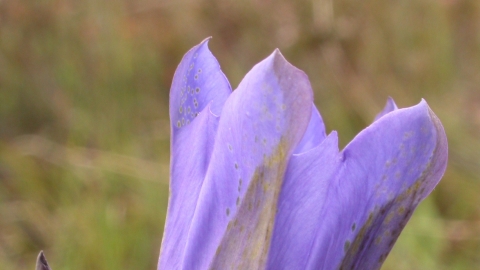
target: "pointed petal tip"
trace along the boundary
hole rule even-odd
[[[265,60],[268,60],[274,63],[283,62],[281,63],[286,63],[290,64],[285,58],[281,52],[277,47]]]
[[[338,132],[335,130],[331,131],[331,133],[327,136],[330,136],[335,137],[338,142]]]
[[[300,103],[304,102],[306,109],[311,110],[311,106],[313,106],[313,91],[309,81],[308,76],[304,71],[291,64],[282,54],[278,48],[277,48],[266,58],[260,62],[256,65],[252,69],[245,77],[246,78],[251,72],[255,73],[261,70],[265,71],[271,69],[272,69],[275,75],[285,83],[289,84],[288,80],[289,81],[295,81],[296,87],[291,86],[290,89],[297,91],[303,94],[298,96],[299,99],[302,95],[304,98]]]
[[[194,52],[198,52],[202,49],[205,49],[208,53],[213,55],[210,50],[208,45],[210,40],[211,38],[212,40],[212,36],[209,36],[201,41],[201,42],[194,46],[189,50],[185,54],[182,59],[182,61],[183,61],[190,57],[194,55]]]
[[[170,106],[169,110],[172,130],[178,130],[184,126],[194,121],[194,119],[204,108],[209,102],[213,101],[209,110],[217,116],[220,115],[225,101],[232,91],[228,80],[222,71],[219,63],[208,47],[208,41],[212,38],[208,37],[188,51],[183,57],[175,72],[170,91]]]
[[[208,45],[208,43],[212,37],[210,36],[204,39],[199,43],[193,47],[189,50],[185,54],[182,59],[182,61],[188,58],[189,56],[190,55],[199,50],[202,48],[204,48],[208,51],[210,51]]]
[[[45,256],[44,258],[44,254],[43,250],[41,250],[38,255],[37,257],[37,261],[43,260],[41,259],[43,258],[44,260]]]
[[[336,130],[332,130],[328,135],[325,140],[326,142],[327,140],[333,145],[335,145],[337,153],[340,151],[338,144],[338,134]]]
[[[269,60],[273,62],[274,63],[283,62],[281,63],[286,63],[294,67],[293,65],[288,62],[282,53],[279,48],[277,48],[264,60]]]
[[[376,121],[385,115],[396,110],[398,110],[398,108],[393,98],[389,96],[387,99],[386,103],[384,106],[384,107],[381,112],[378,113],[375,118],[374,121]]]
[[[272,54],[276,57],[279,56],[283,58],[283,56],[279,48],[276,48],[273,52]]]
[[[445,150],[446,152],[447,144],[447,139],[445,131],[443,125],[438,117],[430,107],[426,101],[423,98],[419,104],[419,105],[423,106],[426,110],[433,124],[437,130],[437,133],[439,137],[438,142],[445,145]]]
[[[328,135],[327,133],[325,140],[329,139],[330,140],[333,142],[335,142],[338,146],[338,132],[336,130],[332,130]]]
[[[300,82],[305,83],[304,87],[307,91],[309,93],[311,104],[313,104],[313,91],[307,74],[302,70],[298,68],[292,64],[286,59],[278,48],[273,51],[274,52],[263,61],[270,62],[273,68],[278,75],[284,76],[289,78],[295,78],[295,76],[299,83],[297,84],[300,85]]]
[[[394,110],[398,109],[398,107],[395,102],[393,98],[390,96],[388,96],[387,101],[387,105],[391,105],[394,109]]]
[[[431,110],[428,104],[425,99],[422,98],[419,103],[409,107],[401,108],[399,109],[394,101],[394,99],[388,96],[386,104],[383,110],[376,116],[375,121],[375,122],[384,116],[391,113],[391,112],[395,112],[395,114],[401,113],[406,110],[413,111],[415,111],[420,114],[425,113],[425,115],[428,111],[432,111]]]
[[[45,256],[43,250],[41,250],[38,255],[37,257],[36,266],[35,270],[51,270],[51,268],[49,266]]]
[[[293,154],[295,156],[300,156],[305,155],[312,152],[318,151],[318,149],[320,149],[324,148],[324,144],[327,145],[327,144],[335,148],[337,153],[339,152],[338,141],[338,135],[336,130],[333,131],[327,135],[325,137],[320,143],[310,148],[303,151],[300,151]]]
[[[438,117],[430,107],[425,99],[422,98],[420,102],[415,106],[413,107],[418,107],[424,109],[426,114],[427,113],[435,127],[439,136],[443,136],[445,138],[438,138],[440,139],[446,143],[446,137],[444,128],[439,118]]]
[[[436,118],[436,116],[431,109],[427,101],[423,98],[421,98],[420,102],[416,105],[412,107],[419,107],[427,111],[428,111],[432,112],[435,116]]]
[[[212,36],[210,36],[206,38],[199,43],[199,47],[202,46],[207,46],[208,49],[208,43],[210,40],[211,38],[212,40]]]

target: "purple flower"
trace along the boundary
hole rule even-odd
[[[171,146],[171,172],[169,205],[158,269],[379,269],[417,205],[434,189],[445,171],[447,160],[447,140],[441,123],[424,101],[410,108],[398,109],[393,100],[389,99],[385,108],[371,125],[361,132],[340,152],[336,131],[327,136],[321,116],[313,104],[313,93],[307,76],[287,62],[278,50],[254,67],[233,92],[218,63],[209,50],[208,39],[190,50],[183,58],[175,74],[170,94]]]

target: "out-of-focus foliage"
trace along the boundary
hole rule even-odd
[[[168,90],[175,68],[184,53],[207,36],[213,36],[210,46],[234,88],[250,68],[278,47],[291,62],[309,75],[315,92],[315,99],[329,130],[338,129],[342,148],[359,131],[371,122],[389,95],[402,107],[413,105],[425,98],[444,124],[450,144],[449,167],[440,185],[415,213],[385,264],[384,269],[479,269],[480,262],[480,1],[461,0],[351,1],[316,0],[306,1],[161,0],[119,1],[93,0],[0,0],[0,265],[2,269],[33,269],[37,252],[43,248],[53,269],[155,269],[159,251],[168,196],[169,129],[168,124]]]

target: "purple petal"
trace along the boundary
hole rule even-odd
[[[296,154],[302,153],[307,151],[317,146],[324,140],[326,136],[324,123],[319,112],[316,107],[312,104],[312,111],[310,121],[307,129],[302,139],[299,144],[296,148],[294,152]]]
[[[170,117],[173,133],[182,127],[187,125],[211,102],[211,110],[213,114],[220,115],[224,103],[232,91],[229,83],[225,76],[221,70],[218,62],[208,48],[208,43],[209,39],[205,39],[202,43],[194,47],[188,52],[184,56],[175,73],[170,92]]]
[[[332,134],[325,139],[321,145],[305,153],[291,157],[286,173],[284,185],[281,192],[270,253],[268,260],[268,269],[338,269],[348,269],[362,267],[369,269],[379,268],[416,206],[433,188],[438,182],[445,169],[447,153],[445,135],[441,125],[423,101],[417,106],[395,112],[378,121],[358,135],[344,151],[338,153],[336,133]]]
[[[307,129],[311,113],[312,99],[312,91],[307,77],[304,73],[290,65],[277,50],[273,54],[253,68],[246,76],[237,89],[226,102],[219,125],[211,160],[189,234],[183,269],[228,269],[232,268],[257,269],[265,267],[272,234],[277,202],[289,157]]]
[[[398,108],[393,99],[394,98],[388,97],[386,104],[384,108],[381,112],[377,114],[374,121],[376,121],[380,118],[389,113],[398,109]]]
[[[280,196],[278,210],[274,228],[274,232],[268,262],[268,269],[305,269],[318,228],[324,218],[320,215],[325,201],[330,179],[334,178],[340,161],[339,156],[337,133],[333,132],[319,145],[306,153],[291,156],[285,176],[285,181]]]
[[[160,269],[177,268],[181,264],[190,226],[196,206],[199,193],[205,177],[213,147],[215,135],[219,120],[212,112],[220,114],[223,105],[231,91],[230,85],[221,71],[217,61],[208,49],[207,39],[200,44],[193,48],[185,55],[176,71],[170,93],[170,116],[172,133],[171,142],[171,159],[170,192],[168,211],[158,268]]]
[[[308,260],[307,269],[354,269],[361,268],[378,270],[419,202],[429,194],[439,181],[445,170],[447,159],[447,146],[446,137],[441,123],[429,108],[424,100],[418,105],[410,108],[397,110],[386,115],[361,132],[341,153],[341,162],[335,175],[330,181],[327,196],[321,214],[322,220]]]

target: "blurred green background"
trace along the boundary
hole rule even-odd
[[[129,0],[117,1],[95,0],[2,0],[0,4],[0,269],[33,269],[37,252],[43,248],[53,269],[155,269],[160,246],[168,197],[169,132],[168,111],[168,91],[176,67],[185,52],[208,36],[213,36],[210,45],[234,89],[248,70],[278,47],[289,61],[307,73],[315,91],[315,101],[324,118],[328,131],[339,130],[341,148],[372,120],[390,95],[403,107],[414,105],[424,97],[444,124],[449,141],[449,164],[445,177],[429,198],[420,205],[382,269],[480,269],[480,0],[456,0],[353,1],[341,0],[282,1],[184,0]]]

